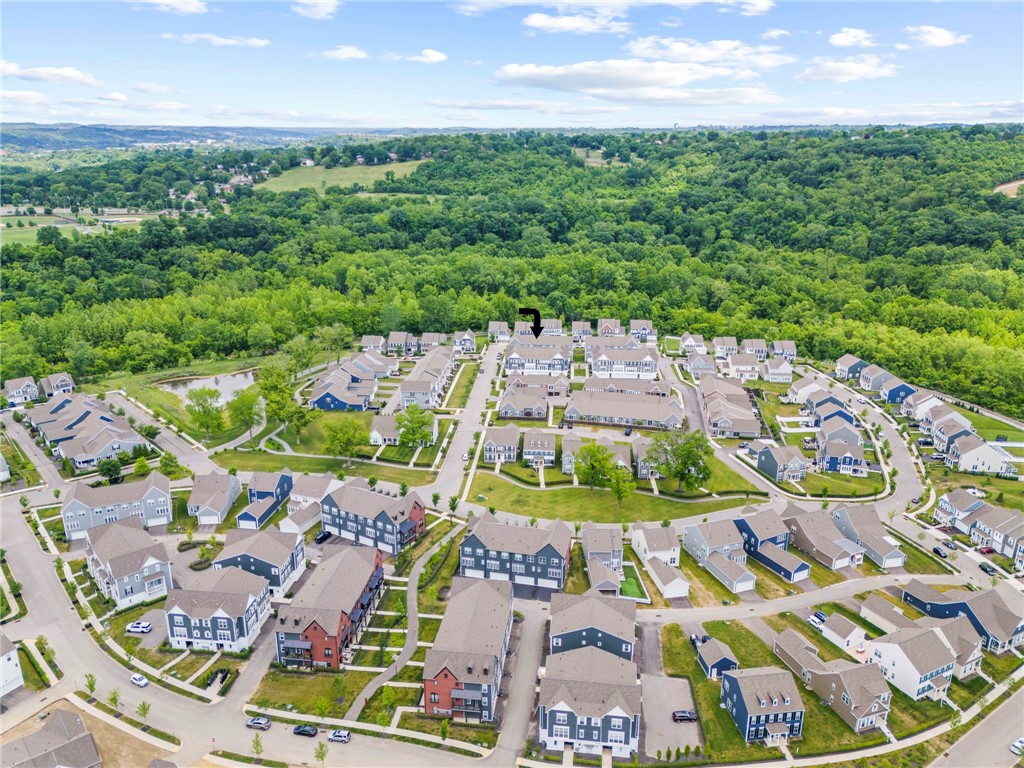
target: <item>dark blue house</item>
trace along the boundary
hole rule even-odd
[[[961,615],[967,616],[974,628],[982,638],[983,648],[997,654],[1003,653],[1014,647],[1024,646],[1024,613],[1018,600],[1012,607],[996,589],[973,592],[958,589],[945,592],[940,592],[914,579],[908,583],[903,592],[903,600],[932,618],[954,618]]]
[[[254,472],[248,487],[248,505],[238,514],[237,525],[241,528],[261,528],[282,505],[287,503],[293,484],[292,473],[287,468],[278,473]]]
[[[882,385],[880,392],[881,397],[886,403],[895,404],[900,404],[909,396],[917,392],[916,388],[897,378],[891,378]]]
[[[721,700],[745,740],[749,743],[762,741],[768,746],[786,745],[790,739],[801,738],[805,709],[793,676],[788,670],[774,667],[762,667],[750,669],[726,671],[722,676]]]
[[[851,425],[855,425],[855,417],[845,406],[829,403],[819,406],[814,413],[814,421],[816,426],[832,428],[837,424],[841,422],[845,422]]]
[[[578,595],[555,593],[551,599],[551,613],[549,639],[549,654],[556,654],[584,647],[595,647],[629,661],[633,660],[635,640],[636,604],[632,600],[588,594]]]
[[[863,446],[849,444],[838,442],[829,442],[819,445],[818,452],[818,463],[821,471],[832,472],[854,476],[867,476],[867,470]]]
[[[749,516],[745,515],[733,520],[742,537],[744,549],[754,559],[770,570],[792,583],[808,578],[810,574],[810,567],[808,563],[787,551],[789,536],[788,530],[780,517],[770,510],[763,510]]]
[[[840,407],[845,407],[844,402],[836,395],[830,393],[814,394],[807,401],[805,406],[811,414],[817,416],[819,410],[830,404]]]
[[[738,662],[731,650],[727,645],[715,639],[712,639],[697,646],[697,660],[707,676],[711,679],[719,679],[723,673],[738,668]]]

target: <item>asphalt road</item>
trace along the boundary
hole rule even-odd
[[[1021,762],[1022,758],[1011,753],[1008,746],[1015,740],[1024,737],[1024,690],[1023,688],[992,713],[976,728],[970,731],[932,764],[932,768],[1009,768]]]

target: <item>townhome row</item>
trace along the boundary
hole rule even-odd
[[[374,351],[365,351],[360,354],[345,358],[333,365],[315,381],[309,399],[309,408],[328,411],[339,410],[364,411],[369,409],[377,393],[377,380],[398,374],[398,360],[389,359]]]
[[[839,505],[829,512],[822,510],[802,510],[791,504],[782,515],[783,522],[790,532],[790,540],[794,547],[816,561],[833,570],[860,564],[865,556],[881,568],[903,567],[905,555],[900,549],[900,543],[883,524],[875,507],[871,505],[857,506]]]
[[[401,408],[405,409],[414,404],[425,410],[440,407],[443,403],[445,394],[454,377],[458,364],[456,353],[456,348],[440,346],[432,348],[421,358],[417,362],[406,378],[399,386]]]
[[[38,401],[42,399],[51,399],[55,396],[70,394],[74,391],[75,385],[74,381],[70,374],[59,372],[41,378],[37,383],[33,377],[25,377],[4,381],[1,396],[14,406]]]
[[[460,573],[466,577],[495,580],[559,590],[563,587],[569,564],[573,531],[564,523],[556,520],[546,528],[506,524],[484,517],[479,519],[467,533],[460,545]]]
[[[699,381],[699,395],[702,411],[711,437],[734,438],[758,438],[761,434],[761,419],[754,410],[750,396],[743,388],[729,381],[717,378],[712,374],[703,374]]]
[[[992,548],[996,553],[1011,559],[1017,568],[1024,568],[1024,516],[1020,511],[990,504],[960,488],[941,495],[933,515],[939,524],[953,527],[958,531],[969,536],[974,545]]]
[[[1024,609],[1021,605],[1019,593],[1001,584],[994,588],[981,591],[970,591],[957,589],[941,592],[915,579],[907,584],[902,595],[902,600],[933,619],[966,618],[979,636],[982,648],[996,654],[1002,654],[1024,645]]]
[[[634,319],[629,321],[627,330],[618,319],[599,319],[596,324],[596,336],[601,337],[622,337],[629,336],[641,342],[653,341],[657,339],[657,332],[650,320]],[[487,329],[488,337],[497,342],[505,342],[514,337],[525,337],[533,335],[531,322],[517,321],[510,332],[508,322],[500,321],[489,321]],[[571,321],[570,328],[572,340],[576,345],[595,335],[595,324],[591,321]],[[566,330],[561,320],[556,318],[545,318],[541,320],[542,336],[566,336]]]
[[[401,357],[412,357],[419,354],[424,354],[432,349],[449,345],[449,336],[444,333],[425,333],[421,336],[403,331],[391,331],[387,337],[372,335],[364,335],[359,345],[364,352],[374,352]],[[476,333],[469,329],[451,335],[451,346],[461,354],[469,354],[476,353]]]
[[[69,459],[76,470],[95,467],[101,459],[117,458],[120,453],[136,454],[141,451],[148,454],[154,447],[133,429],[125,418],[114,414],[100,401],[77,394],[56,394],[49,400],[25,413],[31,428],[36,430],[47,444],[51,454],[59,460]]]

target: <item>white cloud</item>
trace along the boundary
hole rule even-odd
[[[172,90],[167,86],[151,82],[139,82],[134,85],[134,89],[139,92],[155,94],[162,93],[167,93]]]
[[[98,100],[110,103],[123,103],[129,100],[127,96],[123,93],[115,91],[107,94],[101,95],[97,97]]]
[[[4,101],[19,106],[36,107],[45,105],[49,103],[48,99],[41,93],[34,91],[17,91],[3,89],[0,93],[0,97]]]
[[[428,102],[434,106],[464,110],[493,111],[525,110],[548,114],[572,114],[589,115],[618,113],[628,111],[628,107],[616,106],[588,105],[575,105],[568,102],[561,102],[525,99],[492,99],[490,100],[436,100]]]
[[[84,72],[74,67],[54,67],[50,66],[36,67],[22,67],[16,63],[3,60],[0,60],[0,77],[54,83],[68,83],[92,86],[103,86],[102,82],[89,73]]]
[[[873,47],[878,45],[873,36],[864,29],[845,27],[838,32],[833,34],[829,37],[829,43],[834,46],[839,47]]]
[[[825,57],[814,57],[811,66],[798,75],[796,79],[801,80],[827,80],[839,83],[845,83],[865,79],[881,78],[894,76],[898,69],[896,65],[885,61],[877,55],[864,54],[842,59],[832,59]]]
[[[626,46],[633,56],[677,62],[692,62],[755,69],[770,68],[792,63],[797,61],[796,57],[779,52],[779,46],[763,45],[751,46],[738,40],[717,40],[705,42],[682,38],[668,38],[653,36],[635,39]]]
[[[699,104],[762,103],[776,100],[773,94],[759,88],[730,88],[699,90],[685,90],[680,87],[696,81],[717,77],[750,77],[753,72],[728,66],[714,66],[693,62],[648,61],[636,58],[581,62],[560,66],[529,64],[509,64],[497,70],[494,77],[500,82],[563,92],[583,93],[602,100],[656,104]]]
[[[190,33],[179,35],[172,33],[162,33],[161,38],[169,40],[177,40],[189,44],[200,42],[205,42],[217,47],[244,47],[261,48],[270,44],[270,40],[262,38],[251,37],[245,38],[236,36],[226,37],[210,33]]]
[[[1000,122],[1010,120],[1019,121],[1024,113],[1024,101],[998,101],[994,102],[960,103],[962,102],[877,105],[870,107],[827,107],[770,111],[765,112],[765,117],[775,120],[784,120],[805,123],[852,124],[899,123],[922,124],[944,122]]]
[[[624,16],[630,8],[640,6],[662,6],[679,9],[685,9],[705,4],[718,5],[721,9],[726,11],[738,9],[741,15],[753,16],[764,14],[775,6],[774,0],[464,0],[455,6],[457,12],[464,15],[475,16],[491,10],[514,7],[531,6],[551,7],[563,12],[571,11],[575,12],[607,10],[613,7],[618,9],[618,16]]]
[[[353,45],[338,45],[333,49],[321,52],[321,55],[327,58],[338,60],[351,60],[364,59],[368,58],[368,54],[365,50]]]
[[[390,53],[385,55],[385,58],[392,61],[409,61],[426,64],[435,64],[443,62],[448,59],[447,55],[442,52],[432,49],[427,48],[415,55],[410,55]]]
[[[304,17],[317,20],[324,20],[332,18],[341,4],[339,0],[295,0],[291,8],[293,12]]]
[[[565,33],[581,34],[604,33],[627,33],[631,31],[632,27],[630,23],[619,19],[617,14],[600,13],[596,14],[582,14],[553,16],[545,13],[532,13],[523,19],[523,24],[532,29],[550,33]]]
[[[440,115],[445,119],[457,123],[474,123],[485,122],[490,119],[487,115],[477,112],[456,112],[452,113],[447,113]]]
[[[765,40],[774,40],[789,36],[791,34],[788,30],[777,28],[771,28],[762,33],[761,38]]]
[[[163,12],[173,13],[181,15],[189,15],[206,13],[208,9],[205,0],[128,0],[131,2],[140,2],[157,10]]]
[[[896,49],[902,51],[906,50],[910,50],[912,46],[908,44],[902,43],[897,43],[892,46]]]
[[[970,39],[970,35],[956,33],[940,27],[925,25],[923,26],[907,26],[906,31],[913,40],[927,47],[947,47],[965,43]]]

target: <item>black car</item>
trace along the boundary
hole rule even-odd
[[[710,641],[711,640],[710,636],[705,634],[702,639],[702,643],[706,643]]]
[[[934,546],[932,551],[937,555],[943,559],[949,558],[946,552],[942,547],[938,546]]]
[[[317,727],[312,725],[297,725],[293,730],[293,734],[308,737],[316,737],[319,731]]]
[[[994,575],[998,572],[995,567],[988,563],[979,563],[979,568],[984,572],[989,575]]]
[[[632,433],[632,427],[627,427],[624,432],[625,436],[630,436]]]
[[[672,712],[672,720],[677,723],[682,722],[696,722],[698,719],[695,712],[687,710],[680,710]]]
[[[322,530],[318,532],[314,538],[314,542],[317,544],[321,544],[330,539],[332,534],[326,530]]]

